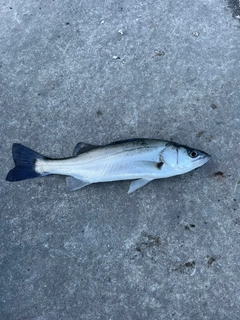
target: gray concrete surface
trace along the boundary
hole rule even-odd
[[[0,169],[2,180],[0,210],[1,219],[0,238],[0,319],[5,320],[69,320],[82,319],[135,320],[152,319],[240,319],[240,177],[239,170],[240,148],[240,10],[238,1],[213,0],[153,1],[122,0],[96,1],[91,0],[51,1],[12,0],[0,2],[0,104],[1,156]],[[74,147],[79,141],[100,144],[133,137],[165,138],[204,150],[212,155],[212,161],[194,172],[178,177],[153,182],[131,195],[127,194],[129,181],[92,185],[76,192],[66,194],[64,177],[56,176],[13,183],[4,181],[6,174],[13,165],[11,154],[11,144],[18,141],[50,157],[70,156]]]

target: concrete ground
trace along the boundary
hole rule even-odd
[[[0,108],[1,156],[0,171],[2,176],[0,211],[1,222],[0,235],[0,320],[102,320],[217,319],[240,319],[240,175],[239,170],[240,148],[240,1],[214,0],[151,1],[127,0],[116,1],[76,0],[51,1],[14,0],[0,2]],[[153,182],[132,194],[127,194],[129,181],[91,185],[77,192],[65,193],[65,178],[57,176],[11,183],[5,181],[6,174],[13,166],[11,151],[12,143],[19,142],[50,157],[69,157],[78,141],[100,144],[133,137],[168,139],[204,150],[212,155],[212,160],[201,168],[186,175]]]

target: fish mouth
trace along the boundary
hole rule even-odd
[[[204,165],[206,163],[211,159],[211,155],[207,154],[204,154],[204,156],[203,154],[199,160],[202,160]]]
[[[202,165],[206,163],[211,159],[211,155],[210,155],[206,153],[204,154],[199,157],[197,158],[199,159],[195,159],[194,162],[197,161],[202,161]]]

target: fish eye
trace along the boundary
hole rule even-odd
[[[188,153],[188,155],[192,158],[196,158],[198,155],[197,151],[193,150],[189,150]]]

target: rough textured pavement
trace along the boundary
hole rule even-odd
[[[91,0],[51,1],[12,0],[0,2],[0,110],[1,154],[0,171],[2,176],[0,211],[1,218],[0,239],[0,320],[83,320],[204,319],[240,319],[240,177],[239,170],[240,148],[240,14],[239,1],[215,0],[152,1],[124,0],[95,1]],[[212,160],[200,169],[182,176],[155,181],[131,195],[127,194],[129,181],[92,185],[76,192],[66,194],[64,177],[56,176],[13,183],[5,181],[6,174],[12,167],[11,147],[13,142],[20,142],[48,156],[62,157],[71,155],[74,147],[79,141],[100,144],[132,137],[164,138],[204,150],[212,155]]]

